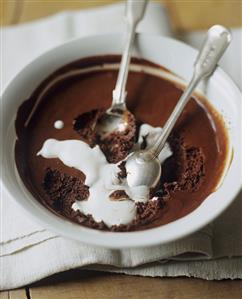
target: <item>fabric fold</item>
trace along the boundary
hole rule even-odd
[[[93,265],[107,265],[119,268],[131,268],[146,264],[168,259],[172,256],[178,255],[186,249],[191,251],[196,250],[201,250],[200,243],[196,237],[189,236],[187,240],[184,240],[184,244],[190,244],[181,251],[179,246],[173,243],[149,248],[130,249],[120,250],[112,250],[103,248],[93,247],[73,241],[59,237],[54,238],[41,242],[34,246],[30,246],[21,251],[18,251],[13,254],[0,257],[0,262],[3,269],[5,269],[0,286],[2,289],[15,288],[31,283],[53,274],[71,269]],[[207,254],[207,248],[205,248],[204,256]]]

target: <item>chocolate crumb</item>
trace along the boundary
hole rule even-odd
[[[75,120],[74,125],[74,130],[79,134],[81,139],[93,147],[94,145],[98,144],[105,155],[108,162],[112,163],[116,163],[124,159],[130,152],[135,142],[136,128],[136,122],[134,117],[129,111],[127,114],[127,121],[129,125],[124,132],[114,132],[108,135],[104,138],[100,138],[96,132],[95,129],[97,123],[101,118],[105,111],[104,109],[96,109],[89,112],[79,115]]]
[[[73,127],[76,132],[80,135],[81,140],[85,141],[87,143],[92,147],[95,146],[97,137],[96,135],[95,128],[99,118],[101,118],[105,111],[104,109],[95,109],[88,112],[86,112],[77,117],[74,121]]]
[[[136,204],[137,208],[137,215],[136,217],[138,222],[142,224],[148,223],[154,220],[155,220],[156,217],[159,210],[163,208],[164,204],[161,198],[157,198],[156,200],[148,200],[148,202],[146,203],[138,203]]]
[[[184,166],[184,170],[182,174],[180,177],[179,183],[181,190],[186,190],[197,191],[200,187],[203,181],[205,175],[205,171],[204,162],[205,158],[200,148],[196,148],[192,147],[187,149],[186,150],[186,162]]]
[[[46,173],[44,179],[43,186],[48,196],[47,202],[53,209],[57,211],[61,211],[66,209],[70,209],[73,203],[77,200],[86,200],[89,196],[89,187],[84,184],[79,178],[70,176],[55,169],[47,168]]]
[[[165,193],[180,191],[189,191],[194,192],[198,190],[202,184],[204,180],[205,172],[205,157],[201,148],[193,147],[188,147],[181,136],[173,136],[169,138],[171,147],[174,154],[164,162],[162,169],[163,171],[161,180],[161,184]]]
[[[112,192],[109,196],[111,200],[116,201],[121,201],[129,199],[129,197],[124,190],[117,190],[113,192]]]
[[[123,179],[127,177],[126,166],[125,168],[126,162],[127,161],[122,161],[118,166],[118,167],[120,170],[117,175],[118,175],[118,178],[122,180]]]

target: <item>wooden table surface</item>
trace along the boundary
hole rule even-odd
[[[192,278],[153,278],[132,276],[88,271],[72,270],[68,272],[55,275],[38,283],[16,290],[1,292],[0,299],[78,299],[83,298],[88,299],[99,298],[97,299],[129,298],[146,299],[150,298],[154,299],[158,298],[173,299],[199,299],[201,298],[212,299],[242,298],[242,280],[232,281],[228,280],[224,281],[208,281]],[[186,30],[203,29],[215,23],[221,23],[228,26],[242,26],[242,0],[200,0],[202,1],[163,0],[168,9],[173,25],[176,30]],[[1,25],[11,25],[25,22],[45,16],[67,9],[77,9],[99,5],[108,4],[116,1],[110,0],[72,0],[65,1],[61,0],[0,0],[1,5],[0,16]]]
[[[204,298],[209,299],[242,299],[242,280],[233,281],[229,280],[223,281],[208,281],[200,279],[190,278],[153,278],[133,276],[89,271],[73,270],[68,272],[56,275],[26,288],[0,293],[0,299],[85,299],[157,299],[161,298],[168,299],[200,299]]]

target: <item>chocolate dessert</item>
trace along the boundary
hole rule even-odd
[[[216,188],[223,172],[227,152],[226,131],[222,119],[208,101],[200,97],[195,97],[190,100],[171,135],[160,159],[162,166],[162,175],[159,183],[154,189],[146,190],[144,185],[134,190],[126,185],[125,157],[135,148],[145,149],[153,144],[161,129],[182,93],[182,87],[166,79],[144,72],[130,72],[127,89],[128,93],[127,104],[129,110],[128,121],[129,126],[122,133],[116,132],[101,138],[94,129],[111,102],[111,97],[118,71],[113,68],[102,68],[103,64],[107,65],[120,62],[120,56],[100,56],[80,60],[60,69],[46,79],[22,105],[18,111],[16,122],[17,139],[15,149],[16,165],[22,181],[36,199],[56,214],[84,226],[100,230],[123,231],[141,230],[156,227],[170,222],[182,217],[196,209]],[[131,63],[156,68],[160,67],[142,59],[133,59]],[[88,67],[98,67],[92,71],[77,74],[76,70],[82,70]],[[63,79],[57,80],[62,74],[71,74]]]

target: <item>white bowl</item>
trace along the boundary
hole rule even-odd
[[[13,150],[16,137],[14,122],[19,105],[25,100],[46,77],[62,66],[83,57],[107,54],[120,54],[122,47],[122,37],[116,33],[108,35],[87,37],[66,43],[44,54],[29,64],[13,79],[4,92],[2,105],[3,111],[3,123],[4,141],[2,145],[3,155],[3,167],[2,178],[4,187],[11,197],[27,211],[28,215],[43,226],[62,235],[85,243],[112,248],[118,248],[148,246],[174,241],[199,229],[213,220],[225,210],[233,200],[241,187],[241,154],[242,150],[241,141],[242,132],[241,125],[241,94],[239,90],[229,77],[219,68],[215,72],[207,84],[206,94],[213,106],[222,114],[229,129],[230,140],[233,150],[233,159],[221,186],[218,190],[210,195],[196,210],[184,217],[168,224],[152,229],[135,232],[105,232],[86,228],[59,217],[48,210],[33,197],[23,184],[18,175],[16,168]],[[135,55],[152,61],[172,71],[186,81],[190,80],[193,65],[197,52],[193,48],[175,40],[163,37],[139,34],[136,43]]]

